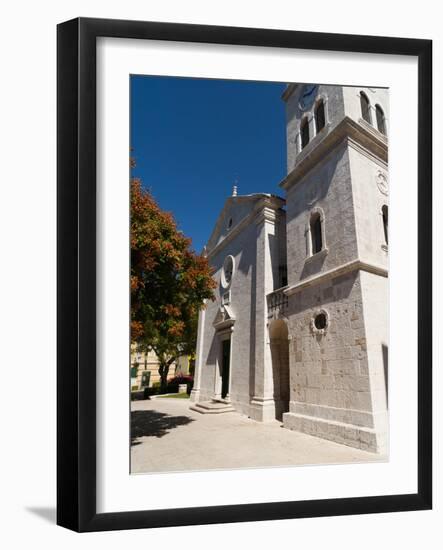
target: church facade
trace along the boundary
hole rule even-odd
[[[215,414],[235,410],[257,421],[282,420],[283,427],[373,452],[387,453],[388,438],[388,142],[387,138],[388,90],[320,85],[289,84],[281,97],[286,104],[287,130],[287,175],[280,184],[283,196],[260,193],[240,196],[235,188],[222,209],[206,248],[218,285],[215,302],[208,302],[200,313],[192,409]]]

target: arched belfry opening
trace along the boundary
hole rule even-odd
[[[285,321],[279,319],[271,322],[269,326],[269,332],[272,366],[276,419],[282,420],[282,414],[289,411],[289,351],[288,328]]]

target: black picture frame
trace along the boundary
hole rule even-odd
[[[432,505],[432,195],[432,44],[430,40],[225,27],[184,24],[80,18],[58,24],[57,163],[58,197],[57,285],[58,344],[57,395],[57,524],[78,532],[314,517],[430,509]],[[418,60],[418,387],[418,489],[416,494],[236,505],[110,513],[96,513],[96,264],[96,41],[97,37],[108,37],[286,48],[415,56]]]

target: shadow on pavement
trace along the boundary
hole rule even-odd
[[[170,430],[180,426],[184,426],[195,420],[187,416],[173,416],[160,412],[152,410],[138,410],[131,412],[131,445],[133,446],[142,443],[136,440],[141,437],[151,436],[156,437],[162,437],[170,432]]]

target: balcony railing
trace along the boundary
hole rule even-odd
[[[267,295],[267,299],[268,313],[273,313],[278,310],[278,311],[283,312],[287,309],[288,305],[288,296],[284,292],[286,287],[282,287]]]

